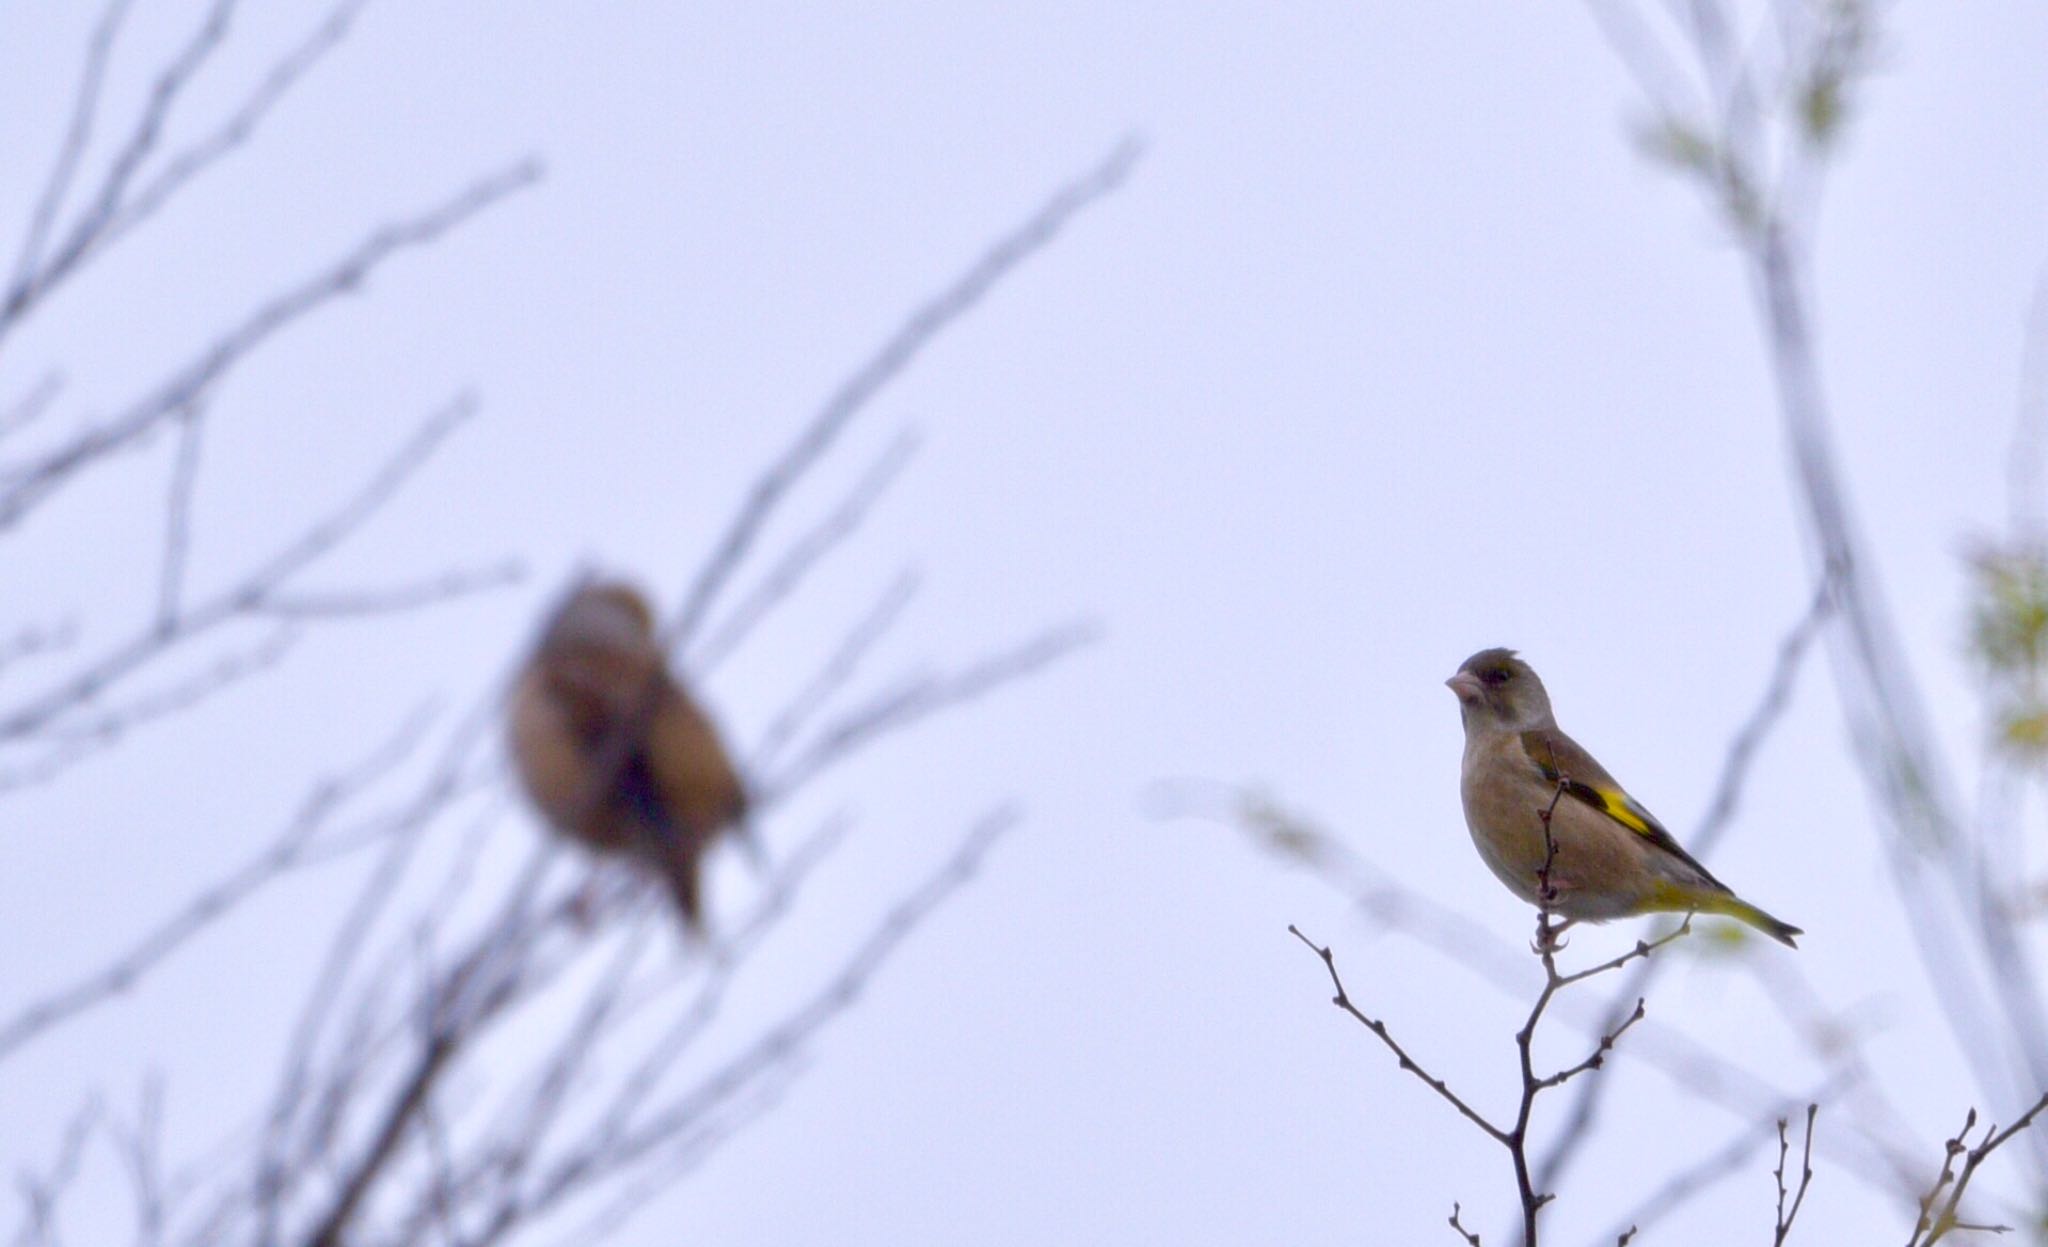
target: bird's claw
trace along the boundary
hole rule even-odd
[[[1567,941],[1563,939],[1564,934],[1574,923],[1576,919],[1566,919],[1553,926],[1550,913],[1542,911],[1539,915],[1536,937],[1531,946],[1532,952],[1538,955],[1555,954],[1567,947]]]

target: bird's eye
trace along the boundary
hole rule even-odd
[[[1504,669],[1495,668],[1483,672],[1480,677],[1483,682],[1491,686],[1499,686],[1507,682],[1510,674]]]

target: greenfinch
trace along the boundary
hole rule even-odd
[[[735,824],[747,810],[747,791],[711,722],[671,673],[655,632],[652,610],[642,593],[621,583],[594,583],[578,588],[555,610],[518,681],[509,706],[511,753],[525,790],[553,828],[600,852],[626,856],[661,875],[692,934],[702,931],[701,860],[722,830]]]
[[[1485,865],[1516,895],[1571,922],[1607,920],[1653,912],[1695,912],[1733,917],[1792,947],[1801,931],[1743,900],[1682,849],[1672,835],[1589,754],[1558,727],[1545,688],[1533,669],[1509,649],[1493,648],[1472,655],[1446,683],[1459,699],[1465,736],[1460,792],[1469,830]]]

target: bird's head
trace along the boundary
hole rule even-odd
[[[577,588],[559,605],[542,638],[542,649],[556,653],[581,650],[628,651],[646,648],[653,639],[654,621],[651,606],[640,590],[622,582],[593,582]]]
[[[1501,730],[1525,731],[1553,724],[1551,706],[1542,683],[1531,667],[1507,648],[1490,648],[1470,656],[1445,684],[1457,695],[1466,727],[1484,726]]]

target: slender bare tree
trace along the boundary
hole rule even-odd
[[[357,888],[314,963],[271,1090],[215,1148],[168,1155],[164,1107],[182,1055],[169,1050],[133,1109],[102,1090],[61,1121],[9,1124],[5,1140],[22,1166],[10,1238],[23,1246],[60,1242],[69,1217],[123,1189],[137,1244],[519,1243],[550,1235],[595,1242],[776,1104],[813,1059],[816,1043],[928,917],[971,878],[1022,812],[1004,797],[964,827],[932,829],[928,861],[816,982],[798,986],[773,1017],[731,1019],[724,1006],[780,932],[798,925],[834,851],[859,825],[845,812],[793,826],[792,804],[877,744],[1039,673],[1094,637],[1086,620],[1050,625],[1005,648],[875,686],[868,669],[916,594],[908,573],[882,588],[828,653],[784,656],[794,681],[743,754],[763,868],[704,944],[682,944],[644,877],[584,861],[542,834],[509,787],[499,744],[508,680],[526,655],[506,652],[498,681],[471,690],[455,713],[412,713],[356,756],[311,779],[298,809],[241,862],[191,895],[164,895],[106,962],[63,982],[9,982],[0,1001],[0,1075],[200,945],[200,935],[252,919],[248,901],[295,873],[325,868]],[[363,0],[334,4],[212,115],[195,101],[218,96],[243,15],[235,0],[211,0],[155,66],[131,112],[114,110],[135,4],[107,0],[85,45],[67,119],[0,283],[0,379],[29,378],[0,402],[0,542],[67,521],[60,501],[128,458],[148,457],[163,475],[147,549],[131,625],[67,617],[49,601],[18,597],[0,635],[0,796],[121,767],[117,746],[287,661],[310,632],[368,618],[417,613],[521,578],[512,558],[405,573],[344,592],[312,580],[328,556],[345,547],[481,407],[467,391],[442,399],[345,498],[228,574],[198,579],[196,502],[250,484],[206,469],[228,380],[296,327],[541,181],[541,162],[522,158],[366,230],[358,243],[292,274],[110,414],[69,411],[64,362],[23,356],[62,335],[29,332],[66,315],[66,290],[230,162],[249,161],[293,94],[351,34]],[[685,586],[662,618],[661,640],[693,685],[761,638],[764,620],[806,608],[800,591],[856,534],[909,462],[915,443],[902,434],[809,527],[769,540],[792,498],[819,493],[817,470],[898,376],[1076,218],[1119,187],[1139,156],[1128,141],[1047,198],[909,314],[752,475],[695,567],[649,570]],[[264,944],[250,937],[203,954],[230,958]],[[7,931],[9,941],[61,938],[62,932]]]

